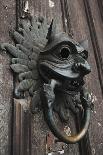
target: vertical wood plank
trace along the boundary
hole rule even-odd
[[[39,15],[43,16],[48,19],[49,22],[54,18],[56,17],[57,21],[57,26],[58,32],[65,31],[67,32],[68,26],[66,24],[66,19],[65,15],[64,2],[59,0],[60,1],[52,0],[54,1],[44,0],[35,1],[35,2],[31,0],[30,3],[30,11],[35,15]],[[49,130],[43,118],[43,115],[41,111],[41,114],[34,115],[32,121],[32,126],[33,126],[32,130],[33,140],[35,142],[32,142],[32,153],[33,155],[36,150],[38,152],[35,152],[39,155],[40,153],[41,152],[42,155],[43,151],[45,154],[45,147],[44,147],[46,144],[45,140],[46,134],[47,132],[48,134]],[[70,154],[79,154],[78,149],[78,145],[74,144],[76,145],[68,145],[67,150],[65,153]],[[73,119],[70,119],[70,123],[73,129],[74,128],[76,127],[73,124]],[[53,6],[51,8],[50,2],[54,3],[53,4]],[[70,33],[72,31],[69,31],[69,35]],[[40,134],[42,131],[42,135]],[[38,150],[42,150],[42,153],[41,151]],[[38,145],[39,142],[39,147]],[[56,152],[55,155],[57,154]],[[38,133],[37,131],[38,129]],[[41,141],[40,139],[41,137]],[[37,150],[36,148],[37,146]]]
[[[103,100],[102,99],[102,84],[101,82],[103,77],[102,74],[103,74],[102,69],[102,45],[101,43],[103,39],[102,38],[102,30],[101,28],[102,26],[98,11],[99,11],[96,1],[81,0],[77,0],[71,1],[73,0],[68,0],[69,15],[71,20],[71,24],[73,35],[73,39],[74,37],[77,41],[81,41],[85,39],[88,39],[89,43],[89,62],[91,65],[92,71],[90,75],[86,77],[86,84],[89,90],[91,90],[93,97],[95,101],[95,110],[92,116],[91,122],[89,130],[90,139],[91,143],[92,151],[93,154],[100,154],[98,153],[102,152],[102,142],[103,142],[101,138],[103,134],[102,131],[102,121],[101,121],[103,117],[102,114],[103,109],[102,104]],[[101,56],[99,54],[100,52]],[[68,16],[67,19],[68,21]],[[97,61],[98,58],[98,63]],[[99,126],[100,124],[100,128]],[[98,131],[99,129],[99,133]]]
[[[78,39],[82,39],[85,35],[84,30],[84,22],[83,24],[84,19],[81,18],[84,18],[80,15],[82,15],[82,12],[79,7],[81,6],[78,5],[78,1],[75,2],[75,3],[69,0],[64,0],[64,7],[65,13],[65,17],[67,21],[67,33],[72,37],[78,41],[81,41]],[[88,138],[88,132],[84,139],[79,142],[79,151],[81,155],[85,155],[83,154],[88,155],[86,154],[91,155],[91,151],[90,142]],[[75,119],[77,130],[78,131],[80,131],[81,127],[81,115],[77,114],[76,121]],[[78,36],[79,34],[80,35],[79,37],[81,38],[78,38]],[[79,32],[77,31],[79,30]],[[82,9],[82,6],[81,7]],[[77,33],[78,32],[78,35]]]
[[[31,149],[31,145],[30,147],[31,141],[30,143],[31,135],[30,129],[31,125],[31,115],[29,111],[29,104],[28,100],[24,99],[14,99],[14,112],[13,119],[14,117],[13,124],[13,155],[30,155]]]
[[[13,79],[10,68],[9,69],[10,60],[10,56],[5,53],[5,52],[0,50],[0,155],[11,155],[11,149],[12,133],[11,129],[12,111],[12,102],[13,84]],[[10,0],[8,3],[8,0],[2,0],[4,1],[0,1],[0,44],[4,42],[11,42],[11,38],[9,36],[9,31],[10,29],[15,27],[15,0]]]
[[[103,12],[102,14],[103,6],[103,1],[101,0],[97,0],[98,6],[99,6],[99,10],[101,17],[103,23]]]
[[[103,97],[103,59],[102,61],[103,55],[101,51],[103,50],[103,45],[101,44],[102,42],[103,37],[102,32],[102,28],[99,16],[98,15],[95,10],[97,10],[97,12],[99,11],[97,7],[95,7],[97,3],[95,3],[95,0],[92,4],[91,1],[85,0],[84,3],[86,15],[89,28],[90,32],[91,39],[94,52],[95,59],[97,67],[98,75],[99,80],[102,94]],[[91,6],[93,7],[90,7]]]
[[[12,122],[13,128],[13,137],[12,146],[13,144],[12,150],[12,154],[15,155],[30,155],[31,153],[31,144],[30,146],[31,142],[31,114],[29,110],[30,100],[31,99],[14,99],[13,106],[14,107],[13,112],[13,124]],[[17,0],[16,3],[16,29],[18,29],[20,22],[20,18],[22,15],[24,7],[26,1],[24,0]],[[18,83],[16,79],[13,80],[15,80],[14,84],[14,88],[15,87],[17,83]]]
[[[98,79],[99,84],[100,82],[101,93],[97,92],[99,91],[95,85],[94,86],[96,90],[97,99],[97,103],[95,105],[95,111],[93,119],[94,119],[95,123],[92,123],[91,126],[90,134],[91,138],[92,149],[95,154],[101,154],[102,150],[103,152],[102,146],[103,148],[103,141],[101,137],[103,136],[102,127],[103,129],[103,120],[102,122],[103,115],[102,110],[103,112],[103,105],[102,107],[103,99],[103,66],[103,54],[102,52],[103,48],[102,44],[103,36],[103,31],[101,27],[102,27],[101,22],[102,24],[101,18],[99,16],[99,11],[97,3],[95,0],[93,4],[92,1],[85,0],[87,1],[84,1],[85,10],[88,24],[90,32],[91,39],[94,53],[97,67]]]

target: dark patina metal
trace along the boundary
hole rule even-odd
[[[29,13],[29,16],[23,16],[21,19],[21,23],[19,27],[18,31],[14,31],[11,33],[16,43],[16,46],[6,43],[2,44],[1,47],[3,50],[7,50],[12,55],[13,55],[11,67],[16,74],[17,72],[18,76],[19,83],[15,91],[15,96],[19,98],[26,97],[27,91],[31,98],[31,110],[34,114],[36,107],[40,106],[43,107],[44,114],[47,122],[51,130],[58,139],[66,143],[75,143],[81,140],[87,132],[90,120],[91,106],[90,96],[88,92],[84,87],[84,79],[83,81],[84,76],[88,74],[91,70],[89,65],[87,61],[88,53],[84,45],[87,42],[78,43],[70,37],[65,33],[56,33],[56,24],[55,20],[51,22],[50,26],[48,26],[47,21],[41,17],[37,18],[37,17],[33,18]],[[67,122],[69,117],[69,109],[75,114],[77,113],[80,107],[82,107],[83,118],[83,122],[82,127],[80,131],[77,135],[73,136],[68,136],[62,132],[58,128],[56,124],[53,116],[53,112],[57,112],[59,116],[62,121]],[[60,97],[61,97],[62,102],[58,102]]]

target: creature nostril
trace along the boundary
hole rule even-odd
[[[72,69],[74,72],[78,72],[80,70],[78,68],[80,67],[80,63],[74,63],[73,67],[72,65]]]

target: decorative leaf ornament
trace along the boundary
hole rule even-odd
[[[38,69],[38,64],[37,66],[38,59],[40,52],[43,52],[43,50],[47,42],[46,36],[47,36],[48,29],[48,25],[46,20],[43,19],[45,18],[39,17],[31,17],[30,15],[30,18],[22,18],[21,21],[19,28],[17,31],[13,31],[11,32],[12,36],[15,41],[16,45],[14,46],[10,44],[6,43],[1,44],[1,48],[4,50],[7,50],[13,57],[11,61],[12,61],[11,67],[14,72],[17,73],[18,77],[19,83],[15,90],[15,94],[17,98],[21,97],[22,92],[28,91],[30,95],[32,98],[33,103],[38,102],[39,102],[40,98],[39,93],[40,93],[41,83],[39,74]]]

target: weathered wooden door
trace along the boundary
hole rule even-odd
[[[29,9],[32,15],[43,16],[48,19],[49,23],[56,15],[58,21],[57,26],[59,31],[64,31],[70,35],[79,42],[83,40],[88,39],[89,43],[89,62],[91,65],[92,71],[90,75],[86,79],[86,84],[88,88],[91,92],[93,97],[94,103],[94,113],[93,111],[89,129],[89,133],[91,149],[90,149],[93,155],[103,155],[103,99],[102,101],[103,93],[103,42],[103,13],[102,15],[103,4],[102,0],[28,0],[29,5]],[[14,86],[16,80],[9,66],[10,62],[11,56],[6,53],[3,50],[0,54],[0,155],[41,155],[48,154],[48,149],[51,153],[51,155],[63,154],[78,155],[80,154],[85,155],[92,154],[90,153],[86,153],[85,147],[86,143],[66,145],[62,143],[53,143],[54,138],[48,128],[44,120],[42,111],[36,114],[32,115],[29,110],[29,101],[22,99],[14,99],[13,92]],[[12,42],[12,41],[9,35],[9,30],[14,29],[18,26],[19,20],[25,0],[0,0],[0,43],[7,42]]]

